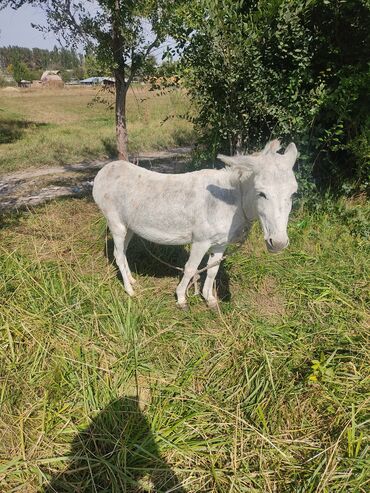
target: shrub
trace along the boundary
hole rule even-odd
[[[181,17],[186,21],[175,24],[174,35],[184,47],[181,66],[186,85],[198,112],[195,122],[200,136],[200,156],[214,156],[219,151],[254,150],[273,137],[279,137],[286,143],[293,139],[300,149],[301,155],[298,171],[302,191],[306,193],[329,187],[343,193],[362,190],[367,186],[366,166],[369,156],[369,103],[367,93],[369,82],[368,64],[370,11],[369,4],[362,0],[343,2],[283,0],[258,0],[247,2],[227,0],[208,0]],[[185,32],[187,36],[188,44],[184,44]]]

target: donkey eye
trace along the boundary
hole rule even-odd
[[[267,199],[266,195],[264,194],[266,193],[260,192],[259,191],[258,196],[266,199]]]

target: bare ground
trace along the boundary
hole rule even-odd
[[[90,193],[95,175],[103,166],[113,159],[108,159],[55,167],[39,168],[7,174],[0,176],[0,211],[16,210],[40,204],[56,198],[80,196]],[[186,165],[190,158],[191,147],[182,147],[163,151],[156,151],[130,156],[131,161],[145,168],[164,173],[180,173],[185,171]]]

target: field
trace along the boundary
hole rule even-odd
[[[51,165],[62,165],[100,158],[115,157],[114,111],[109,106],[112,102],[112,95],[106,93],[97,88],[82,88],[74,86],[67,87],[63,89],[34,88],[18,90],[13,88],[0,89],[0,174],[31,167],[41,167]],[[175,117],[183,115],[186,108],[186,97],[181,91],[169,92],[165,94],[149,91],[147,87],[135,86],[128,93],[127,109],[130,140],[129,149],[132,154],[143,151],[172,147],[188,144],[192,141],[192,125],[184,119]],[[93,102],[96,96],[108,103]]]
[[[0,421],[0,492],[148,492],[152,491],[297,493],[368,492],[368,374],[369,368],[367,300],[368,245],[359,228],[335,212],[310,213],[303,207],[295,211],[290,226],[291,247],[281,255],[271,256],[265,250],[258,226],[253,229],[250,240],[240,248],[232,247],[218,283],[222,300],[218,312],[209,311],[200,297],[191,296],[189,312],[176,310],[173,293],[178,280],[176,273],[153,259],[138,240],[130,245],[129,260],[138,281],[137,296],[130,301],[125,294],[112,259],[112,245],[101,216],[89,198],[56,201],[30,211],[5,217],[0,234],[2,308],[1,312]],[[186,252],[181,248],[147,247],[168,262],[182,266]],[[350,201],[341,206],[349,217],[365,205]]]
[[[369,209],[362,199],[313,206],[297,205],[289,226],[290,248],[277,256],[267,254],[259,227],[255,226],[248,241],[241,247],[230,247],[217,283],[220,300],[218,312],[208,310],[201,298],[190,293],[190,311],[182,312],[175,307],[174,291],[179,279],[176,271],[156,261],[147,250],[171,264],[184,266],[188,248],[159,247],[133,239],[129,249],[129,262],[137,280],[136,298],[127,298],[112,258],[112,243],[103,218],[89,197],[58,200],[26,211],[4,213],[0,223],[0,492],[37,493],[155,492],[306,493],[360,493],[368,491],[369,327],[368,305],[369,253],[367,234]],[[114,156],[114,113],[101,104],[91,105],[96,89],[67,88],[59,91],[33,90],[0,93],[0,173]],[[189,104],[181,91],[158,95],[140,87],[130,93],[128,110],[131,153],[191,143],[194,134],[190,123],[181,118],[165,118],[183,114]]]

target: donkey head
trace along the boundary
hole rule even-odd
[[[248,183],[242,189],[244,193],[243,204],[245,214],[252,219],[259,217],[268,251],[276,253],[287,247],[289,243],[287,232],[288,220],[292,205],[292,196],[297,190],[297,183],[293,171],[293,167],[299,153],[294,143],[289,144],[283,155],[277,152],[280,148],[280,144],[277,139],[268,143],[262,151],[251,155],[239,155],[231,157],[221,155],[217,156],[221,161],[239,171],[241,184]]]

